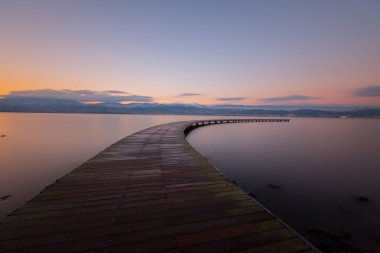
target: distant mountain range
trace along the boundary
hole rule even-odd
[[[380,118],[380,107],[361,107],[333,105],[210,105],[188,104],[169,104],[147,103],[137,103],[125,104],[113,103],[91,104],[84,104],[72,99],[42,98],[21,97],[8,97],[0,99],[0,112],[29,112],[62,113],[93,113],[116,114],[163,114],[186,115],[223,115],[230,116],[234,115],[239,116],[272,116],[315,117],[343,117],[366,118]]]

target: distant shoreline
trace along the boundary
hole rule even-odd
[[[380,118],[380,107],[375,105],[371,106],[331,105],[299,105],[287,104],[281,105],[277,104],[257,105],[219,104],[215,105],[189,104],[176,103],[172,104],[148,103],[131,103],[127,104],[115,103],[109,103],[87,104],[71,99],[39,98],[29,97],[7,97],[0,100],[0,112],[48,113],[60,113],[113,114],[144,115],[193,115],[198,116],[202,115],[207,116],[239,116],[244,117],[248,116],[257,117],[302,117],[325,118]]]
[[[187,116],[234,116],[239,117],[243,116],[248,117],[283,117],[306,118],[331,118],[364,119],[380,119],[380,109],[373,109],[373,112],[363,112],[363,110],[343,112],[337,111],[333,111],[313,110],[303,109],[301,113],[290,113],[286,114],[283,110],[278,110],[279,113],[268,114],[262,113],[258,114],[252,113],[253,114],[245,113],[205,113],[169,112],[165,113],[145,112],[124,112],[114,111],[116,112],[108,111],[67,111],[59,110],[55,111],[43,110],[0,110],[0,113],[26,113],[35,114],[40,113],[47,114],[51,113],[52,114],[98,114],[103,115],[107,114],[112,115],[164,115]]]

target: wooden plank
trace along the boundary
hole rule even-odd
[[[233,252],[237,251],[269,244],[280,241],[285,240],[291,239],[297,236],[286,228],[279,228],[277,229],[269,230],[235,237],[231,237],[224,239],[220,240],[208,241],[201,243],[191,244],[186,246],[180,247],[167,251],[167,253],[180,253],[203,252]]]
[[[238,252],[241,253],[275,253],[279,252],[286,253],[298,253],[306,251],[311,248],[306,245],[304,241],[298,238],[293,239],[281,241],[258,247],[251,248],[241,251]]]

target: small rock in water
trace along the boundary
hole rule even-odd
[[[358,196],[357,199],[359,202],[366,202],[364,203],[369,202],[369,199],[366,197],[362,196]]]
[[[12,196],[10,195],[4,195],[6,196],[2,196],[0,199],[1,200],[6,200]]]
[[[324,240],[337,242],[342,240],[343,238],[341,234],[337,232],[328,230],[323,228],[313,228],[306,230],[307,233],[320,238]]]
[[[274,189],[282,189],[282,186],[272,184],[268,184],[268,187]]]
[[[354,239],[353,233],[348,232],[344,232],[344,233],[336,231],[332,231],[322,228],[311,228],[306,231],[311,238],[314,244],[323,252],[332,252],[336,253],[341,252],[346,252],[359,253],[364,251],[351,246],[350,241]]]

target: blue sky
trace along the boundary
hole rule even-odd
[[[357,90],[380,86],[380,1],[370,0],[351,0],[307,1],[303,0],[227,1],[183,1],[156,0],[146,1],[34,1],[1,0],[0,8],[0,93],[5,95],[12,91],[22,91],[48,89],[60,90],[64,89],[101,91],[106,90],[120,90],[138,96],[152,97],[157,102],[217,103],[221,101],[233,103],[256,104],[275,98],[287,98],[290,103],[380,104],[379,96],[358,96]],[[193,96],[179,96],[190,92]]]

